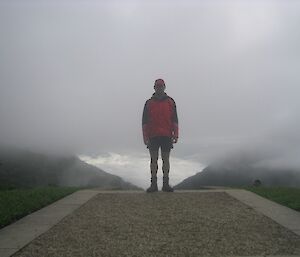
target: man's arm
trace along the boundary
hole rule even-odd
[[[142,119],[142,123],[143,139],[145,144],[147,145],[149,140],[148,129],[148,114],[147,105],[148,101],[147,100],[144,106]]]
[[[173,111],[172,120],[172,124],[173,142],[176,143],[177,143],[178,138],[179,134],[178,119],[176,103],[175,103],[174,99],[172,99],[173,101]]]

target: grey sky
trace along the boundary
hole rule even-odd
[[[277,144],[274,135],[280,135],[280,144],[286,147],[280,152],[284,153],[288,150],[299,153],[300,109],[299,92],[300,68],[300,1],[123,1],[0,1],[0,118],[1,124],[0,141],[49,149],[62,149],[85,155],[105,154],[109,152],[126,154],[147,151],[142,143],[141,122],[142,111],[145,100],[152,95],[154,79],[162,78],[166,81],[167,92],[177,103],[180,130],[180,139],[173,152],[177,158],[195,158],[201,163],[206,163],[237,148],[257,141],[260,148],[267,141]],[[268,150],[274,148],[270,142]]]

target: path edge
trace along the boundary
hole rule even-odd
[[[5,227],[0,230],[0,257],[7,257],[11,256],[17,252],[28,244],[33,240],[50,229],[68,215],[80,207],[99,193],[99,190],[87,189],[83,189],[85,190],[80,190],[68,195],[41,209],[32,213]]]

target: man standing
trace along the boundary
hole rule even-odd
[[[177,143],[178,137],[178,119],[175,101],[164,92],[166,87],[164,81],[161,79],[156,79],[154,86],[154,92],[151,98],[146,101],[143,112],[142,125],[144,142],[149,150],[151,159],[150,170],[151,168],[151,185],[147,190],[147,192],[158,192],[157,181],[157,177],[159,148],[161,148],[161,155],[163,163],[162,167],[163,173],[163,184],[162,191],[167,192],[174,192],[173,188],[169,184],[169,173],[170,167],[169,160],[170,152],[173,147],[173,143]]]

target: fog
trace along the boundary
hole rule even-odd
[[[148,154],[142,140],[141,121],[144,102],[152,96],[154,80],[162,77],[166,83],[166,92],[176,101],[179,121],[179,140],[172,151],[174,177],[190,176],[209,163],[242,150],[259,150],[262,165],[299,167],[300,133],[299,69],[300,65],[300,1],[96,1],[1,1],[0,3],[0,142],[47,152],[71,152],[87,160],[108,158],[113,155],[125,156],[134,164],[144,160],[136,170],[143,169],[144,178],[148,179],[149,171],[147,159]],[[111,173],[117,173],[133,182],[135,172],[130,169],[118,173],[118,164],[111,163]],[[188,170],[177,165],[175,160],[189,162]]]

